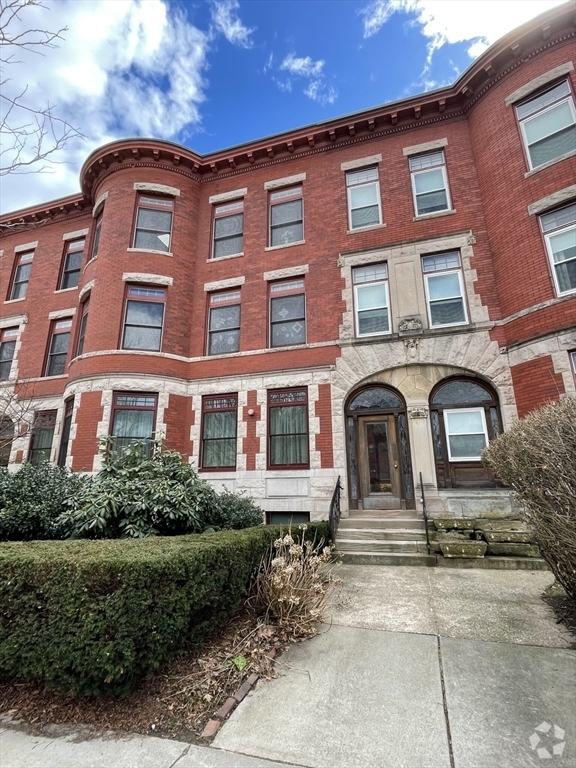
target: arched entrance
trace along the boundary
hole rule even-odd
[[[350,486],[350,506],[354,509],[387,509],[414,508],[414,491],[406,415],[406,406],[403,397],[394,389],[380,385],[369,385],[353,393],[348,399],[345,412]]]

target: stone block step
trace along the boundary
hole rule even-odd
[[[347,528],[341,531],[341,536],[347,540],[380,540],[403,541],[426,541],[425,530],[397,528],[392,529],[376,528]]]
[[[367,517],[357,517],[341,519],[339,525],[339,530],[367,528],[372,530],[379,529],[383,529],[420,530],[424,533],[425,527],[424,522],[422,518],[409,518],[405,517],[401,518],[373,517],[365,516]]]
[[[425,554],[409,553],[378,553],[362,551],[344,553],[343,562],[347,564],[393,566],[415,566],[436,567],[436,557]]]
[[[408,519],[421,519],[423,515],[415,510],[399,509],[382,510],[366,509],[361,510],[352,510],[348,513],[350,518],[357,517],[365,517],[384,518],[388,519],[398,517]]]
[[[438,566],[452,568],[476,568],[506,570],[549,570],[549,567],[545,560],[540,558],[528,557],[514,557],[496,556],[480,558],[446,558],[438,556]]]
[[[336,549],[345,553],[350,552],[362,551],[367,552],[395,552],[426,553],[426,543],[417,541],[386,541],[370,539],[357,540],[337,538]]]

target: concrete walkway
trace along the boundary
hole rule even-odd
[[[576,768],[576,651],[572,649],[574,640],[539,596],[554,579],[549,572],[431,569],[348,565],[339,569],[345,583],[333,611],[332,624],[314,639],[294,646],[279,660],[280,678],[257,686],[222,727],[211,747],[201,747],[145,736],[122,738],[54,727],[40,736],[31,735],[3,718],[0,722],[0,768],[211,768],[287,768],[296,766],[331,768],[519,768],[548,765],[554,768]]]

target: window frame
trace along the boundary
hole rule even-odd
[[[206,356],[210,356],[226,354],[233,354],[240,351],[241,324],[241,288],[235,288],[208,294],[207,324]],[[238,319],[238,326],[230,327],[223,329],[212,328],[212,312],[222,307],[231,307],[234,306],[239,306]],[[237,330],[237,348],[228,352],[212,352],[211,346],[212,342],[212,338],[215,334],[228,332]]]
[[[267,395],[267,468],[270,470],[287,470],[310,469],[310,432],[309,403],[308,386],[302,387],[293,387],[268,390]],[[288,464],[272,463],[272,438],[290,435],[303,435],[306,434],[306,448],[307,458],[305,462]],[[271,411],[275,408],[282,407],[303,407],[304,409],[306,424],[306,432],[289,432],[276,435],[272,435],[271,430]],[[282,402],[272,402],[274,396],[293,395],[303,394],[304,398],[297,402],[290,403]]]
[[[70,344],[73,318],[62,318],[54,319],[51,323],[44,370],[44,377],[59,376],[65,375],[66,371],[66,364],[70,350]],[[66,352],[55,352],[54,347],[58,336],[68,336]],[[63,371],[54,373],[52,369],[55,360],[63,357]]]
[[[213,205],[213,210],[211,260],[217,260],[243,255],[244,249],[244,198],[224,202]],[[242,225],[240,234],[216,236],[217,221],[237,216],[242,216]],[[242,241],[241,250],[231,253],[220,255],[216,255],[217,243],[232,239],[236,237],[240,237]]]
[[[164,254],[171,254],[172,250],[172,243],[174,220],[174,198],[170,196],[156,195],[147,192],[143,192],[138,194],[136,202],[132,242],[132,248],[141,251]],[[170,227],[169,231],[138,226],[139,215],[141,210],[146,210],[160,212],[170,212]],[[139,232],[154,233],[160,233],[165,236],[168,235],[168,244],[166,248],[149,248],[137,244],[138,236]],[[164,244],[159,235],[156,235],[159,241]]]
[[[286,347],[307,345],[306,298],[306,290],[304,277],[294,277],[286,279],[270,282],[268,286],[269,300],[268,304],[269,310],[269,348],[274,349]],[[294,322],[299,321],[303,322],[304,328],[304,340],[300,342],[284,344],[273,344],[273,329],[277,326],[284,324],[286,320],[273,320],[273,302],[289,296],[295,296],[298,295],[303,295],[303,318],[293,318]],[[297,283],[301,285],[292,285]]]
[[[481,455],[477,456],[464,456],[456,457],[452,455],[450,441],[450,437],[456,434],[463,434],[468,435],[483,434],[485,440],[485,444],[482,450],[489,445],[489,437],[486,420],[485,411],[484,407],[473,407],[467,408],[444,408],[442,412],[443,416],[446,439],[446,446],[449,462],[453,463],[458,462],[481,462]],[[483,430],[483,432],[451,433],[449,429],[449,416],[454,413],[460,414],[465,413],[480,413]]]
[[[82,269],[82,265],[85,247],[85,237],[66,241],[63,256],[58,286],[58,290],[71,290],[78,287],[79,282]],[[80,253],[80,262],[77,269],[70,269],[68,265],[72,255]],[[72,285],[65,285],[68,276],[76,274],[76,282]],[[72,247],[81,243],[81,247]]]
[[[572,294],[576,291],[576,283],[573,287],[566,290],[561,290],[556,267],[576,261],[576,257],[555,263],[551,240],[559,235],[573,231],[576,241],[576,201],[572,201],[567,205],[559,207],[541,214],[539,217],[539,225],[543,237],[554,286],[557,296],[564,296]],[[574,210],[573,218],[566,223],[553,226],[546,231],[544,222],[547,217],[566,211],[570,211],[570,208]]]
[[[420,153],[409,157],[409,167],[411,178],[411,184],[414,208],[416,217],[423,217],[448,212],[453,210],[451,197],[449,188],[445,154],[444,149],[440,148],[432,151]],[[441,171],[444,184],[443,189],[446,195],[446,207],[441,209],[420,213],[418,206],[418,195],[416,187],[416,177],[438,170]],[[426,157],[431,157],[435,155],[441,155],[442,161],[426,168],[412,169],[412,163]],[[429,193],[420,193],[420,197],[424,194]]]
[[[9,381],[11,377],[11,372],[16,353],[16,346],[19,336],[19,326],[1,329],[0,334],[0,381]],[[2,355],[10,345],[13,345],[11,349],[11,356],[3,359]],[[7,375],[4,375],[3,371],[7,369]]]
[[[209,471],[213,472],[224,471],[235,471],[237,466],[238,436],[238,393],[231,393],[229,394],[207,395],[202,396],[202,408],[201,431],[199,466],[202,471]],[[206,441],[227,440],[232,440],[232,437],[220,438],[207,438],[205,434],[207,422],[206,416],[213,413],[235,413],[234,457],[234,463],[229,465],[205,465],[206,447]],[[226,400],[233,401],[235,403],[225,403]],[[211,407],[210,403],[219,403]]]
[[[294,186],[288,186],[275,189],[269,191],[268,204],[268,215],[269,219],[268,228],[268,247],[273,248],[280,248],[303,243],[305,238],[304,229],[304,215],[303,184],[298,184]],[[273,209],[287,203],[293,202],[300,199],[300,219],[295,219],[288,223],[279,224],[273,225]],[[302,235],[301,239],[288,241],[280,243],[273,243],[273,232],[283,227],[294,226],[299,224],[302,226]]]
[[[383,216],[380,189],[379,170],[378,164],[375,165],[370,165],[360,168],[346,171],[345,176],[347,199],[348,226],[350,233],[383,225]],[[364,187],[374,187],[376,192],[378,215],[378,221],[373,223],[360,226],[354,226],[353,221],[353,211],[372,206],[357,206],[355,209],[352,204],[352,198],[354,190]],[[376,173],[375,179],[353,183],[352,180],[354,176],[371,171],[373,169]]]
[[[570,350],[568,354],[569,354],[571,365],[573,375],[576,381],[576,350]]]
[[[431,254],[421,255],[421,265],[424,282],[427,310],[429,325],[430,329],[464,326],[469,324],[469,317],[466,296],[466,288],[464,279],[461,254],[458,250]],[[459,298],[461,298],[464,317],[462,321],[446,323],[433,323],[432,316],[432,304],[447,299],[437,299],[433,301],[430,298],[429,283],[429,279],[435,277],[439,277],[457,272],[460,289],[460,294]],[[442,268],[433,270],[425,271],[424,266],[425,259],[431,258],[447,257],[455,253],[458,258],[458,266]]]
[[[81,307],[80,321],[78,324],[78,332],[76,344],[76,358],[83,354],[88,317],[90,300],[89,296],[82,302]]]
[[[57,410],[47,410],[45,411],[37,411],[34,417],[34,421],[32,426],[27,461],[34,466],[38,466],[44,457],[49,462],[54,445],[54,437],[57,415]],[[43,434],[47,432],[51,433],[50,442],[50,447],[48,450],[48,456],[44,455],[46,450],[45,448],[36,448],[35,443],[39,434]]]
[[[100,212],[96,219],[95,225],[93,233],[91,250],[90,261],[97,258],[99,249],[99,245],[101,233],[103,218],[103,212]]]
[[[151,285],[130,284],[126,286],[124,316],[122,325],[120,349],[130,352],[161,352],[162,348],[166,310],[167,292],[165,288]],[[140,325],[128,322],[129,306],[130,302],[136,303],[155,304],[163,304],[162,317],[160,326],[148,325]],[[127,328],[160,328],[160,332],[158,348],[129,347],[125,346],[126,340],[126,332]],[[150,295],[144,294],[139,297],[137,293],[130,293],[133,291],[149,291]]]
[[[109,426],[109,437],[111,440],[111,449],[113,454],[119,455],[118,447],[116,441],[119,437],[114,434],[116,416],[117,412],[132,411],[137,412],[142,411],[153,412],[151,435],[149,437],[119,438],[129,440],[134,443],[144,443],[147,447],[147,456],[151,456],[156,430],[158,399],[158,393],[154,392],[144,392],[114,391],[113,394]],[[137,400],[141,399],[152,400],[154,403],[122,403],[118,402],[123,398],[130,400]],[[127,442],[124,447],[128,447],[131,442]]]
[[[74,397],[73,397],[65,401],[63,419],[62,423],[60,443],[58,451],[57,462],[57,466],[64,468],[66,464],[72,422],[72,418],[74,407]]]
[[[573,124],[576,128],[576,110],[570,78],[561,78],[560,80],[548,84],[515,104],[515,113],[521,136],[523,149],[527,160],[529,171],[533,171],[546,166],[550,163],[552,163],[563,157],[565,153],[562,153],[551,159],[535,165],[532,160],[530,149],[536,142],[529,144],[526,132],[526,125],[533,120],[557,108],[563,103],[567,103],[572,116]],[[552,91],[563,84],[567,86],[568,93],[560,96],[551,103],[540,108],[534,112],[523,117],[520,116],[519,111],[521,108],[538,99],[548,92]],[[540,142],[556,134],[552,133],[539,140]]]
[[[392,328],[390,306],[389,279],[388,268],[386,262],[380,262],[372,265],[363,265],[352,267],[352,283],[354,291],[354,317],[356,338],[369,338],[392,334]],[[388,330],[371,333],[361,333],[360,328],[360,312],[385,308],[387,318]],[[386,303],[381,307],[373,307],[368,310],[360,310],[358,295],[360,291],[363,287],[371,286],[383,284],[384,288]],[[385,277],[379,278],[375,277],[373,280],[355,281],[355,274],[361,270],[373,268],[377,269],[384,266],[385,272]]]
[[[8,301],[22,300],[26,298],[30,279],[32,266],[35,253],[35,249],[31,249],[16,254],[12,277],[10,284],[8,296]],[[29,271],[26,279],[22,280],[18,279],[20,270],[29,266]],[[17,291],[17,286],[25,286],[23,295],[16,295]]]

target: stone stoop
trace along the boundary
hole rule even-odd
[[[413,510],[397,510],[380,511],[364,510],[351,513],[351,516],[340,521],[336,542],[336,549],[343,553],[343,562],[360,564],[436,566],[436,557],[427,555],[425,526],[423,519]]]

